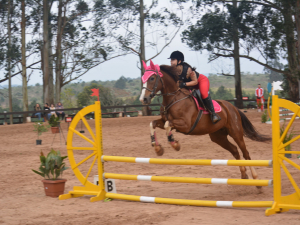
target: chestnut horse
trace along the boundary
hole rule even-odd
[[[242,152],[244,159],[251,160],[250,156],[245,144],[243,135],[253,140],[263,142],[271,140],[271,138],[259,134],[243,112],[242,112],[230,103],[224,100],[217,100],[222,110],[218,114],[222,119],[217,123],[213,125],[209,114],[204,114],[192,132],[189,133],[196,120],[198,114],[198,110],[189,90],[185,89],[179,89],[177,81],[179,72],[177,67],[164,65],[159,66],[150,61],[150,66],[147,67],[145,63],[144,64],[146,71],[142,79],[144,83],[140,98],[141,102],[146,105],[150,104],[153,97],[160,91],[163,98],[161,109],[160,107],[161,118],[150,123],[151,139],[152,145],[155,149],[157,156],[163,155],[164,151],[163,147],[159,143],[155,131],[156,127],[166,130],[166,134],[171,145],[176,151],[180,150],[180,143],[175,140],[170,130],[174,129],[178,132],[191,135],[202,135],[209,134],[211,140],[223,148],[227,150],[239,161],[240,155],[236,146],[229,142],[228,135],[232,137]],[[245,166],[240,166],[241,176],[242,179],[248,179]],[[257,174],[254,168],[250,167],[253,179],[257,179]],[[147,72],[149,74],[145,77]]]

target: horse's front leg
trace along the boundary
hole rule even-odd
[[[155,151],[158,156],[162,156],[164,154],[164,150],[163,148],[158,142],[155,130],[156,127],[158,127],[162,129],[164,129],[164,120],[160,119],[159,120],[155,120],[150,123],[151,142],[151,144],[154,148],[155,146]]]
[[[173,139],[175,138],[174,137],[171,131],[172,128],[169,121],[166,121],[165,126],[164,124],[165,131],[166,129],[166,133],[168,140],[168,141],[175,150],[178,151],[180,150],[180,145],[178,141]]]

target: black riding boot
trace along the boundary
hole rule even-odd
[[[215,124],[219,121],[221,120],[220,116],[216,114],[214,108],[211,97],[210,96],[209,94],[208,97],[205,99],[203,99],[203,103],[204,103],[208,111],[210,112],[211,116],[212,123]]]

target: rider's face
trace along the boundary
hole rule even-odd
[[[176,59],[171,59],[171,66],[177,66],[178,62],[178,60]]]

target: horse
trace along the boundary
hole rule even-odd
[[[165,65],[157,66],[150,59],[150,67],[143,62],[144,67],[146,71],[142,79],[144,84],[140,96],[140,101],[145,105],[149,105],[153,97],[160,91],[163,98],[162,104],[160,110],[161,118],[150,123],[151,143],[154,148],[157,155],[159,156],[163,155],[164,151],[163,147],[159,143],[155,131],[157,127],[166,130],[168,141],[176,151],[180,151],[180,145],[178,140],[175,141],[171,130],[175,129],[178,132],[191,135],[202,135],[209,134],[211,141],[217,144],[231,153],[236,160],[240,160],[240,155],[237,147],[228,140],[228,135],[232,137],[242,152],[244,160],[252,160],[244,142],[244,136],[253,140],[262,142],[266,142],[272,140],[268,136],[259,134],[253,125],[249,120],[244,113],[230,103],[224,100],[215,100],[221,107],[221,112],[218,113],[221,119],[218,123],[213,124],[209,114],[203,114],[199,122],[195,123],[197,119],[199,112],[189,90],[184,88],[178,88],[179,71],[177,67]],[[240,166],[241,178],[248,179],[245,166]],[[250,167],[251,172],[253,179],[257,179],[257,174],[254,167]],[[191,129],[195,124],[194,129]],[[145,76],[147,72],[147,78]]]

